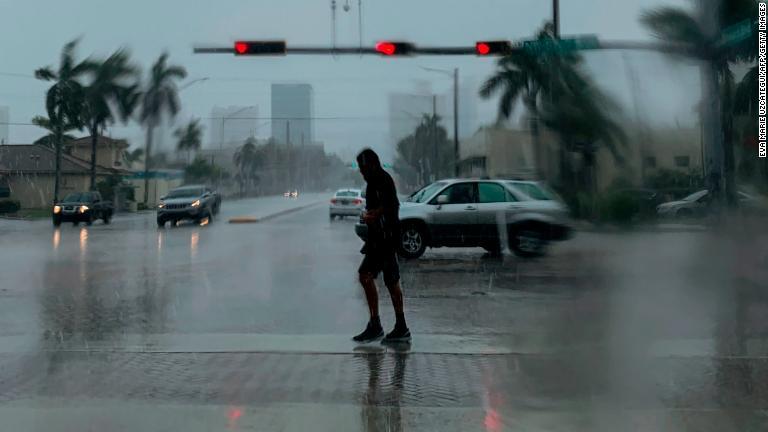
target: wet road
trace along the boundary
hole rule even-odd
[[[48,221],[26,222],[0,220],[0,410],[4,430],[78,431],[87,430],[377,430],[720,431],[768,430],[768,296],[762,279],[747,281],[735,278],[744,261],[736,237],[693,231],[608,234],[582,233],[541,260],[521,261],[511,256],[492,258],[475,249],[429,251],[422,260],[402,264],[407,314],[415,341],[408,347],[354,346],[348,338],[364,326],[366,310],[356,279],[360,245],[350,220],[330,222],[323,203],[256,224],[227,225],[229,216],[285,209],[280,198],[226,203],[218,220],[206,226],[189,225],[158,230],[150,213],[116,217],[111,225],[51,228]],[[382,291],[382,320],[387,328],[394,323],[387,295]]]

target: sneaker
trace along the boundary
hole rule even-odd
[[[407,327],[399,328],[397,326],[389,333],[388,333],[382,341],[382,343],[397,342],[409,342],[411,339],[411,335],[409,330]]]
[[[373,324],[369,322],[365,330],[361,333],[353,337],[353,341],[361,343],[365,343],[370,342],[376,340],[380,338],[384,335],[383,328],[379,325]]]

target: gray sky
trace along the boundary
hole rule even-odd
[[[284,38],[291,44],[330,44],[330,0],[231,0],[224,2],[189,0],[138,0],[118,3],[100,0],[0,0],[0,105],[10,106],[10,122],[28,123],[33,115],[44,114],[43,96],[48,84],[28,77],[40,66],[56,64],[63,43],[81,36],[80,58],[90,55],[105,56],[121,46],[130,47],[135,61],[146,69],[163,50],[169,50],[172,62],[186,66],[190,79],[210,77],[208,81],[191,86],[182,93],[183,110],[176,121],[177,125],[191,117],[202,117],[207,128],[212,106],[258,105],[260,115],[269,116],[269,83],[285,81],[308,82],[315,87],[315,116],[346,118],[316,122],[316,136],[332,151],[349,152],[369,144],[389,158],[387,92],[416,92],[417,81],[430,81],[434,92],[443,93],[450,91],[451,80],[439,74],[422,71],[419,66],[449,69],[459,66],[462,77],[470,77],[477,85],[493,70],[494,60],[471,57],[421,57],[412,59],[302,56],[275,58],[238,58],[228,55],[192,55],[193,44],[220,44],[228,47],[235,39]],[[551,14],[549,0],[363,0],[364,43],[370,45],[381,39],[407,39],[421,44],[472,45],[477,39],[522,39],[531,36]],[[586,59],[595,79],[627,108],[626,115],[634,116],[634,94],[645,118],[659,125],[692,124],[696,121],[691,108],[700,95],[697,68],[655,54],[603,52],[589,54]],[[659,5],[688,5],[684,0],[561,0],[561,29],[562,35],[591,33],[609,39],[650,39],[637,20],[640,11]],[[353,10],[346,14],[341,8],[346,0],[338,0],[338,44],[358,45],[356,0],[349,0]],[[10,125],[10,142],[29,143],[41,135],[39,128],[24,125]],[[117,125],[110,129],[113,136],[128,138],[134,146],[143,145],[142,130],[136,125]],[[495,102],[477,101],[477,121],[483,123],[495,120]],[[635,88],[629,85],[627,64],[639,78]],[[260,135],[268,134],[269,126],[263,126]]]

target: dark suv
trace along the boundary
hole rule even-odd
[[[207,186],[201,185],[194,185],[180,187],[169,191],[167,195],[161,197],[157,212],[157,223],[159,227],[164,227],[165,223],[170,221],[174,224],[181,220],[185,219],[200,222],[206,219],[210,221],[219,211],[221,203],[221,199],[220,195]]]
[[[76,192],[68,195],[60,202],[54,205],[52,212],[52,220],[54,226],[58,226],[63,222],[71,222],[76,225],[80,222],[84,222],[89,226],[96,220],[101,219],[105,224],[109,224],[113,213],[113,208],[111,202],[103,200],[99,192]]]

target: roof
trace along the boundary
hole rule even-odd
[[[97,147],[107,147],[109,146],[127,149],[129,145],[127,141],[123,139],[115,139],[101,135],[97,135]],[[65,146],[74,146],[78,147],[82,146],[86,146],[90,148],[91,144],[91,136],[86,136],[84,137],[78,138],[65,143]]]
[[[25,145],[4,145],[0,146],[0,172],[13,173],[53,173],[55,170],[55,151],[50,147],[38,144],[29,144]],[[70,174],[75,173],[90,173],[90,162],[73,156],[62,153],[61,172]],[[124,170],[107,168],[97,164],[97,173],[102,174],[111,174],[124,173]]]

